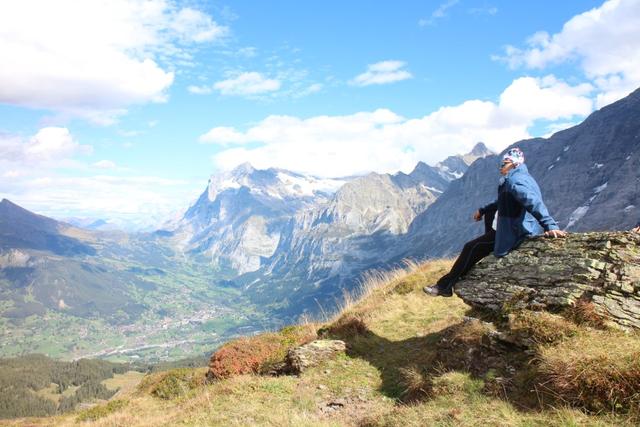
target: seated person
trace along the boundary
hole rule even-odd
[[[519,148],[512,148],[503,157],[500,169],[502,177],[499,184],[497,200],[475,212],[474,219],[479,222],[484,216],[485,222],[485,234],[467,243],[453,265],[449,273],[440,278],[435,285],[425,287],[424,292],[432,296],[451,297],[454,283],[478,262],[492,252],[497,257],[505,256],[529,236],[540,234],[540,225],[544,230],[544,235],[548,237],[565,237],[567,233],[561,230],[544,205],[539,187],[524,163],[524,155]],[[489,227],[497,210],[497,229]]]

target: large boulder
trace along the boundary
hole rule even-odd
[[[496,311],[503,311],[506,304],[513,307],[537,310],[560,311],[572,306],[579,300],[591,301],[598,313],[623,328],[640,328],[640,235],[630,232],[569,234],[565,239],[553,239],[541,237],[529,239],[505,257],[496,258],[491,255],[479,263],[456,284],[455,291],[466,303],[474,307]]]
[[[317,340],[312,342],[290,350],[289,351],[285,360],[287,372],[293,374],[299,374],[312,367],[316,366],[325,361],[337,357],[339,353],[344,353],[346,349],[346,345],[344,341],[338,340]]]

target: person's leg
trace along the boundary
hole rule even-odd
[[[492,229],[491,231],[473,240],[466,243],[462,251],[454,263],[450,271],[445,275],[440,278],[435,286],[425,288],[424,291],[430,294],[451,296],[453,286],[457,280],[479,261],[488,255],[493,251],[495,240],[495,233]]]

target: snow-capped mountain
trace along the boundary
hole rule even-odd
[[[260,267],[263,258],[268,258],[273,254],[279,242],[282,229],[295,214],[302,210],[327,201],[334,192],[347,181],[340,179],[323,179],[274,168],[265,170],[254,169],[250,164],[245,163],[230,171],[211,176],[207,188],[200,197],[187,211],[174,228],[174,237],[184,251],[207,256],[214,263],[231,269],[240,274],[256,270]]]

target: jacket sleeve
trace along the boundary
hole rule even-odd
[[[517,201],[522,204],[525,209],[538,221],[545,231],[554,230],[558,230],[559,228],[555,220],[550,215],[544,203],[543,203],[540,191],[536,183],[530,180],[520,180],[512,184],[511,189],[512,194]]]
[[[488,212],[493,212],[497,211],[497,200],[494,201],[478,209],[481,215],[485,215]]]

